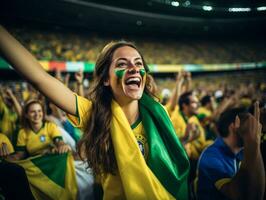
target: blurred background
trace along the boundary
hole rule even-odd
[[[201,88],[207,86],[220,87],[225,85],[229,87],[236,86],[240,83],[252,84],[261,89],[265,88],[266,62],[266,2],[261,0],[238,0],[226,1],[214,0],[204,1],[180,0],[176,1],[170,0],[129,0],[125,1],[117,0],[102,1],[74,0],[48,0],[44,1],[32,0],[25,1],[19,0],[8,1],[3,0],[0,7],[0,18],[5,27],[35,55],[45,69],[52,73],[59,69],[63,74],[70,73],[70,80],[74,79],[71,74],[83,68],[86,79],[90,80],[94,68],[94,64],[98,54],[105,44],[112,40],[126,40],[134,42],[143,54],[158,85],[160,96],[163,89],[170,89],[174,87],[176,72],[183,70],[191,72],[193,79],[193,87]],[[1,57],[0,59],[1,84],[22,80]]]
[[[201,101],[197,105],[197,112],[190,114],[198,120],[197,128],[202,127],[203,142],[200,151],[195,153],[186,146],[186,150],[191,160],[191,169],[189,182],[192,186],[196,173],[197,160],[202,150],[219,135],[216,125],[221,113],[228,109],[242,107],[249,111],[256,100],[260,101],[262,132],[262,145],[265,153],[266,126],[266,1],[260,0],[232,0],[228,1],[216,0],[114,0],[26,0],[0,0],[0,23],[32,53],[46,70],[79,95],[87,97],[97,56],[103,47],[111,41],[124,40],[133,42],[144,56],[152,76],[148,76],[149,87],[166,107],[170,105],[172,116],[181,115],[177,104],[179,96],[190,91]],[[45,110],[51,118],[59,120],[65,131],[69,133],[77,143],[82,135],[82,131],[62,125],[67,120],[64,112],[51,103],[15,72],[12,67],[0,56],[0,131],[7,135],[15,147],[19,128],[19,117],[21,117],[21,108],[29,99],[40,99],[46,106]],[[189,195],[193,200],[193,192]],[[176,125],[182,124],[177,120]],[[186,133],[185,129],[179,132]],[[184,136],[178,136],[181,140]],[[198,140],[199,136],[193,139]],[[263,157],[266,160],[264,152]]]

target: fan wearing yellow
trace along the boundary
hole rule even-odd
[[[187,92],[183,94],[182,94],[179,99],[179,109],[176,108],[174,112],[171,117],[174,127],[178,136],[185,145],[185,147],[190,158],[195,160],[199,158],[199,156],[202,151],[207,145],[211,144],[211,141],[206,141],[204,129],[202,127],[197,117],[196,117],[198,106],[198,101],[196,96],[191,92]]]
[[[70,151],[70,147],[63,142],[61,134],[55,124],[50,122],[46,122],[44,119],[44,112],[42,104],[36,100],[29,100],[25,105],[23,109],[22,122],[22,126],[23,128],[19,131],[16,149],[16,155],[19,160],[25,158],[27,152],[31,156],[42,154],[52,151],[53,152],[64,153]]]
[[[88,99],[77,96],[63,84],[45,72],[36,59],[0,25],[0,51],[10,64],[56,105],[67,113],[77,117],[74,124],[80,126],[85,132],[81,141],[79,151],[84,156],[95,175],[106,177],[101,183],[103,188],[103,199],[188,199],[188,192],[187,181],[189,169],[189,164],[187,156],[175,133],[168,115],[161,104],[153,99],[146,85],[146,75],[149,69],[143,57],[133,44],[123,41],[110,43],[105,46],[99,55],[96,62],[91,90]],[[144,126],[149,150],[146,161],[143,155],[131,127],[140,117]]]

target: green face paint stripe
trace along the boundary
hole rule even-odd
[[[115,70],[115,72],[116,76],[120,79],[122,79],[122,78],[124,74],[126,69],[119,69]]]
[[[116,76],[120,79],[122,79],[122,78],[125,73],[126,69],[116,69],[115,72]],[[146,73],[145,69],[140,69],[140,75],[143,77]]]
[[[140,75],[143,76],[147,73],[146,72],[145,69],[140,69]]]

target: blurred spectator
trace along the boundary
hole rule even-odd
[[[227,40],[196,39],[182,39],[158,38],[154,39],[150,38],[140,38],[132,37],[126,39],[129,40],[135,41],[136,44],[144,53],[147,63],[154,64],[182,64],[231,63],[265,61],[266,59],[266,46],[263,42],[255,40],[251,41],[243,40],[233,41],[226,39]],[[89,61],[94,62],[99,51],[111,38],[90,33],[72,33],[66,30],[60,32],[49,30],[51,31],[45,31],[29,30],[25,31],[22,29],[17,28],[12,31],[29,50],[40,60],[52,60],[75,61]]]
[[[259,107],[257,103],[255,107],[256,110],[254,116],[246,113],[241,114],[243,109],[230,109],[222,114],[218,123],[219,132],[221,137],[216,139],[213,145],[209,146],[203,153],[200,158],[198,168],[197,195],[199,200],[216,199],[263,199],[263,197],[265,186],[265,175],[260,148],[260,137],[258,137],[261,133],[261,126],[259,123]],[[242,147],[244,147],[244,158],[243,155]]]

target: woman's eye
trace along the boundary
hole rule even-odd
[[[143,66],[142,62],[138,62],[134,65],[139,66]]]
[[[123,67],[127,64],[125,63],[118,63],[117,66],[119,67]]]

